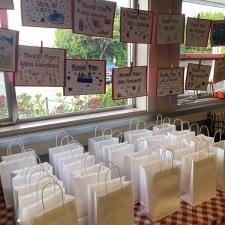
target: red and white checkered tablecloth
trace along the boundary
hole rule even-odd
[[[136,204],[134,209],[135,215],[135,225],[193,225],[225,225],[225,193],[217,192],[217,198],[211,200],[199,206],[194,208],[184,202],[181,202],[181,209],[180,211],[169,216],[155,223],[151,222],[149,218],[144,214],[144,210],[140,204]],[[0,225],[14,225],[13,209],[6,209],[5,206],[3,194],[1,187],[0,189]]]
[[[154,223],[150,221],[150,220],[144,213],[144,211],[141,205],[136,203],[135,208],[135,225],[191,225],[224,225],[225,223],[225,193],[217,191],[217,197],[196,207],[193,207],[182,201],[181,202],[181,209],[180,211],[173,214]]]

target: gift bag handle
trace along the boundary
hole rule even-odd
[[[81,166],[83,166],[85,172],[86,170],[86,161],[89,155],[90,154],[88,154],[84,155],[81,159]]]
[[[63,143],[66,138],[66,145],[70,143],[71,142],[75,142],[75,140],[73,136],[71,135],[67,135],[61,138],[61,143],[60,141],[61,146],[65,145]],[[71,140],[70,141],[70,139],[71,139]]]
[[[114,132],[113,130],[112,136],[116,134],[117,133],[119,134],[115,136],[118,138],[119,138],[119,143],[121,143],[122,139],[123,136],[121,131],[119,130],[115,130]]]
[[[215,141],[216,136],[219,132],[220,137],[219,135],[220,139],[220,143],[222,139],[222,134],[221,129],[220,129],[216,131],[214,135],[214,143]]]
[[[209,151],[210,153],[209,148],[209,144],[206,140],[203,140],[199,141],[199,146],[198,150],[199,154],[199,160],[200,158],[200,147],[201,143],[204,143],[202,142],[206,143],[208,155],[208,159],[209,157]]]
[[[201,126],[200,130],[200,134],[204,134],[202,132],[203,129],[206,129],[208,138],[210,135],[209,130],[207,126]]]
[[[47,184],[46,184],[42,190],[42,205],[44,214],[46,214],[46,211],[44,203],[44,190],[50,185],[58,186],[60,189],[62,197],[62,199],[63,207],[65,205],[64,196],[62,188],[57,182],[52,182]]]
[[[148,165],[151,158],[153,152],[159,148],[159,149],[164,151],[164,147],[160,146],[158,146],[154,147],[149,153],[149,155],[147,163]]]
[[[146,129],[146,122],[142,121],[138,121],[136,125],[136,130],[140,129],[140,124],[143,124],[143,126],[144,124],[143,129]]]
[[[117,169],[120,179],[121,187],[122,190],[122,180],[120,170],[118,166],[114,166],[110,168],[109,168],[106,173],[105,177],[105,181],[106,193],[108,194],[107,178],[109,171],[112,171],[113,169]]]
[[[56,182],[55,178],[54,177],[50,175],[45,175],[47,176],[43,176],[42,179],[41,177],[37,183],[36,188],[37,195],[37,199],[38,201],[38,196],[39,186],[40,182],[45,179],[48,178],[51,183],[51,178],[52,180],[52,182]],[[55,193],[55,190],[54,191]]]
[[[136,122],[136,126],[139,120],[135,119],[132,119],[130,120],[129,131],[133,130],[132,129],[132,125],[135,120]]]
[[[96,126],[95,129],[95,137],[97,137],[98,126]],[[101,135],[103,135],[103,130],[103,126],[101,126],[101,131],[102,129],[101,133],[102,133]]]
[[[105,166],[105,163],[101,162],[98,170],[98,184],[99,186],[100,178],[100,173],[102,166]]]
[[[183,123],[182,119],[178,118],[174,120],[173,125],[175,125],[177,121],[180,121],[181,131],[183,131]]]
[[[190,131],[192,131],[192,127],[194,127],[195,125],[196,129],[196,133],[194,134],[198,135],[200,133],[199,130],[199,125],[196,123],[192,123],[190,127]]]
[[[171,124],[171,121],[169,117],[165,117],[163,120],[163,124],[167,123],[166,122],[167,119],[168,124]]]
[[[160,114],[158,114],[156,120],[156,125],[159,125],[159,117],[160,119],[160,124],[164,123],[163,122],[163,116]]]
[[[165,149],[162,154],[160,160],[160,173],[162,171],[162,167],[163,155],[166,154],[164,153],[168,151],[172,153],[172,167],[170,168],[174,168],[174,163],[173,165],[174,158],[174,154],[173,150],[169,149]]]
[[[31,191],[31,180],[34,174],[40,171],[44,172],[43,173],[43,176],[45,176],[45,171],[47,174],[48,175],[49,175],[48,171],[44,168],[39,168],[41,169],[38,169],[32,172],[29,178],[29,183],[30,193]]]
[[[25,148],[23,143],[20,139],[16,139],[14,140],[10,143],[9,144],[7,148],[7,156],[12,155],[12,146],[16,145],[20,147],[21,153],[25,152],[24,151],[24,147]]]
[[[27,149],[24,151],[32,154],[30,155],[26,155],[23,160],[24,160],[23,163],[23,168],[22,166],[24,175],[25,173],[24,169],[25,171],[25,164],[30,157],[34,156],[36,159],[37,161],[38,159],[38,164],[41,164],[42,163],[40,157],[36,154],[36,151],[34,150],[32,149]],[[30,166],[28,169],[29,171]],[[35,151],[35,152],[34,152],[32,151]],[[35,164],[34,166],[36,166]]]
[[[58,141],[60,136],[63,136],[61,138],[65,136],[68,136],[68,133],[64,131],[57,133],[56,138],[56,148],[58,145]]]
[[[143,150],[146,150],[146,148],[149,153],[149,141],[146,139],[140,138],[142,137],[137,137],[138,141],[138,143],[144,142],[147,143],[147,147]]]

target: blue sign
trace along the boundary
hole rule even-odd
[[[217,22],[213,22],[212,24],[211,41],[212,46],[225,46],[225,21],[219,21]]]

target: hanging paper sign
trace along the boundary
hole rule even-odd
[[[211,24],[211,21],[209,20],[204,19],[192,18],[189,17],[187,20],[186,39],[186,44],[187,46],[202,47],[206,47],[208,46],[208,42]]]
[[[184,68],[180,67],[182,68],[170,68],[160,69],[158,70],[157,87],[157,97],[159,97],[175,95],[183,94],[184,90]]]
[[[225,46],[225,21],[215,21],[213,22],[212,23],[211,40],[211,45],[214,46]]]
[[[72,28],[72,0],[50,0],[52,1],[46,0],[21,0],[22,25],[25,26],[39,27],[58,28]]]
[[[14,7],[13,0],[0,0],[0,9],[14,9]]]
[[[0,28],[0,71],[12,72],[16,72],[17,68],[17,61],[16,57],[18,44],[18,39],[19,33],[20,32],[11,30]]]
[[[19,46],[18,61],[18,73],[15,74],[15,86],[38,86],[59,87],[63,87],[64,85],[66,54],[66,50],[62,49],[47,48],[43,48],[28,46]]]
[[[93,36],[103,37],[108,38],[112,38],[113,36],[113,29],[116,6],[116,3],[103,0],[99,0],[95,1],[91,0],[75,0],[74,5],[74,24],[73,29],[74,33],[83,34]]]
[[[157,30],[157,43],[158,45],[169,44],[180,44],[184,42],[184,32],[185,16],[181,14],[160,14],[158,15]]]
[[[130,98],[138,97],[147,95],[147,67],[143,66],[139,66],[141,67],[133,67],[119,68],[113,69],[112,81],[113,97],[114,100]]]
[[[185,89],[188,90],[192,90],[207,91],[208,83],[211,70],[211,66],[198,64],[194,64],[190,63],[188,66],[187,72]]]
[[[104,94],[106,91],[106,63],[104,60],[94,61],[80,60],[76,60],[70,59],[72,60],[67,60],[66,73],[66,85],[64,89],[64,95],[66,96],[85,95],[100,94]]]
[[[132,43],[138,43],[149,44],[151,43],[152,35],[153,15],[153,13],[149,11],[138,10],[125,8],[121,8],[120,30],[120,36],[121,42]]]
[[[214,84],[218,83],[225,80],[225,58],[220,58],[222,59],[217,59],[215,60],[214,75]]]

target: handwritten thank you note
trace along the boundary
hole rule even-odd
[[[131,43],[140,43],[147,44],[151,43],[152,33],[153,17],[153,13],[149,11],[138,10],[134,9],[125,8],[121,8],[121,23],[120,27],[121,39],[122,42]]]
[[[187,20],[186,39],[186,44],[187,46],[202,47],[206,47],[208,46],[208,42],[210,30],[211,22],[210,20],[194,18],[190,18],[190,16]]]
[[[14,9],[14,7],[13,0],[0,0],[0,9]]]
[[[63,49],[43,48],[41,53],[41,48],[37,47],[27,46],[19,46],[18,63],[18,73],[15,74],[15,86],[40,86],[59,87],[63,87],[64,85],[65,69],[66,51]]]
[[[75,60],[74,60],[70,59],[72,60],[67,60],[66,77],[66,86],[64,89],[64,95],[67,96],[84,95],[101,94],[105,93],[106,87],[106,62],[102,60],[97,61]]]
[[[184,90],[184,68],[180,67],[182,68],[170,68],[160,69],[158,70],[157,87],[157,97],[159,97],[175,95],[183,94]]]
[[[225,20],[223,21],[218,21],[212,22],[211,41],[211,45],[214,46],[225,46]]]
[[[0,71],[12,72],[16,72],[17,62],[16,58],[18,43],[18,38],[19,32],[11,30],[5,29],[0,28]]]
[[[184,42],[184,28],[185,16],[181,14],[160,14],[158,15],[157,32],[157,43],[158,45],[169,44],[180,44]]]
[[[225,58],[220,58],[222,59],[216,59],[215,61],[214,76],[214,82],[215,84],[225,80]]]
[[[100,37],[111,38],[113,37],[113,29],[116,6],[116,4],[117,3],[103,0],[75,0],[74,5],[74,25],[73,29],[74,33],[84,34],[92,36],[96,36]]]
[[[194,64],[190,63],[188,66],[187,72],[185,89],[188,90],[196,90],[207,91],[208,83],[211,70],[211,66],[198,64]]]
[[[58,28],[72,28],[72,5],[71,0],[50,0],[52,1],[46,0],[22,0],[21,5],[22,18],[22,22],[23,26],[41,27]]]
[[[113,81],[112,85],[113,91],[113,100],[130,98],[143,96],[147,95],[147,67],[141,66],[143,67],[135,67],[119,68],[113,69]]]

